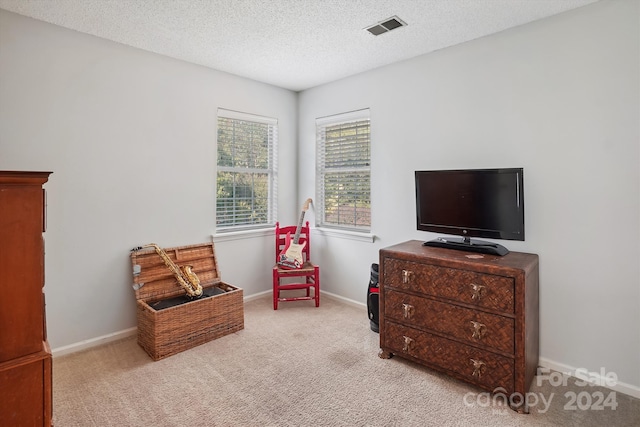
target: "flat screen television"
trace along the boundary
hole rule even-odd
[[[510,251],[500,244],[475,239],[471,237],[524,241],[525,237],[524,216],[523,168],[502,168],[496,169],[442,170],[415,171],[416,208],[417,230],[446,234],[463,237],[441,237],[424,243],[424,245],[501,255],[505,255]]]

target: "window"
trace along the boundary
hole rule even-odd
[[[216,231],[229,231],[250,228],[257,228],[274,225],[277,209],[277,167],[276,163],[277,137],[277,120],[243,113],[219,109],[218,114],[217,157]]]
[[[333,227],[356,231],[369,232],[371,225],[370,198],[370,128],[369,109],[317,119],[316,123],[317,141],[317,193],[316,197],[318,225],[322,227]]]

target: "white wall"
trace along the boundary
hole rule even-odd
[[[166,247],[210,241],[215,226],[216,116],[218,107],[278,118],[281,173],[279,187],[281,216],[286,221],[295,222],[298,208],[291,195],[295,193],[295,169],[287,166],[296,163],[297,93],[128,47],[0,10],[0,170],[53,170],[48,184],[48,229],[45,234],[47,323],[50,345],[55,349],[136,327],[135,306],[129,249],[152,241]],[[273,256],[262,248],[271,248],[271,236],[258,239],[215,243],[222,280],[243,288],[246,296],[270,289]]]
[[[370,265],[376,261],[379,248],[409,239],[430,240],[437,235],[416,231],[413,171],[420,169],[524,167],[526,242],[501,242],[511,250],[538,253],[540,258],[540,356],[548,363],[599,372],[601,368],[617,374],[620,380],[640,392],[640,205],[639,144],[640,138],[638,1],[610,1],[598,3],[548,19],[305,91],[300,95],[300,195],[313,194],[315,118],[367,107],[371,108],[372,162],[372,231],[378,237],[373,244],[332,237],[315,237],[325,290],[353,299],[363,299]]]

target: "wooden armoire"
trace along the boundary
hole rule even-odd
[[[46,322],[44,292],[44,234],[46,221],[45,191],[43,187],[51,172],[0,171],[0,424],[8,426],[50,426],[52,421],[52,357],[46,334]]]

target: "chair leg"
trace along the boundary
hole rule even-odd
[[[273,306],[274,310],[278,310],[278,305],[279,291],[278,289],[279,279],[276,271],[274,269],[273,274]]]
[[[320,296],[320,278],[319,269],[317,266],[314,270],[315,289],[314,290],[315,302],[315,306],[319,308]]]

